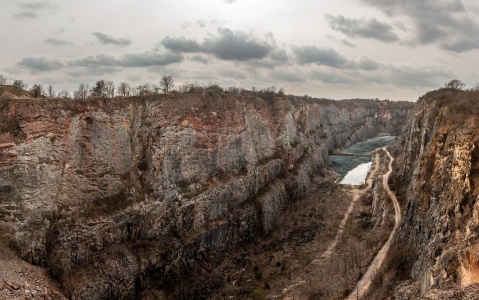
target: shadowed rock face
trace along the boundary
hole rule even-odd
[[[479,254],[477,241],[479,237],[479,202],[477,201],[479,192],[479,112],[477,108],[478,93],[446,89],[428,93],[419,100],[408,123],[407,130],[396,145],[397,159],[395,184],[399,195],[403,197],[404,214],[402,224],[398,234],[398,244],[407,245],[412,252],[411,258],[414,263],[411,272],[412,278],[420,283],[420,294],[430,293],[432,299],[440,294],[439,290],[452,290],[467,286],[473,283],[479,283]],[[444,291],[443,297],[452,297]]]
[[[228,95],[216,95],[205,98],[195,95],[159,95],[148,98],[100,99],[83,102],[64,100],[13,100],[0,102],[0,233],[10,236],[24,259],[35,264],[48,266],[53,276],[57,277],[68,294],[76,299],[132,298],[148,288],[171,294],[186,274],[203,269],[204,264],[218,263],[228,251],[252,242],[258,237],[271,231],[278,217],[291,201],[298,199],[308,191],[311,177],[318,169],[329,165],[328,150],[349,145],[382,133],[397,134],[404,123],[411,104],[373,101],[305,101],[298,98],[269,100]]]

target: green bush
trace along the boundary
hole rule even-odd
[[[262,288],[256,288],[256,289],[252,291],[250,295],[251,299],[256,300],[264,300],[266,299],[266,295]]]

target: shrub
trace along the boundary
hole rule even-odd
[[[252,291],[250,295],[251,299],[256,300],[264,300],[266,299],[266,295],[263,289],[261,288],[256,288],[256,289]]]
[[[318,290],[313,292],[309,295],[308,300],[319,300],[324,299],[324,294],[322,290]]]
[[[402,280],[409,279],[411,276],[411,271],[416,258],[414,250],[411,246],[407,245],[397,244],[393,244],[391,248],[386,260],[386,269],[395,273],[397,279]]]

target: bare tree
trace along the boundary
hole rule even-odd
[[[91,96],[94,97],[105,97],[107,96],[106,89],[106,82],[103,80],[98,80],[95,85],[91,90]]]
[[[15,79],[17,80],[14,80],[12,85],[19,88],[24,89],[28,88],[27,87],[27,85],[22,81],[24,80]]]
[[[71,98],[70,94],[67,90],[63,90],[58,93],[58,98],[65,99],[69,99]]]
[[[160,81],[160,87],[163,92],[166,93],[170,92],[174,87],[174,80],[172,76],[170,75],[163,75]]]
[[[161,89],[161,87],[160,86],[156,84],[152,84],[151,87],[151,89],[152,93],[159,94]]]
[[[154,90],[152,85],[148,83],[146,83],[146,84],[138,86],[136,89],[137,89],[137,95],[139,96],[150,95],[154,93]]]
[[[117,94],[122,97],[125,97],[130,96],[131,88],[130,84],[125,82],[121,82],[119,86],[118,87]]]
[[[465,83],[464,83],[457,79],[453,79],[444,85],[445,88],[449,88],[458,90],[462,90],[465,86]]]
[[[5,85],[7,81],[7,80],[1,73],[0,75],[0,85]]]
[[[106,81],[105,84],[105,95],[110,98],[113,98],[115,95],[115,89],[114,82],[112,81]]]
[[[44,92],[43,87],[39,84],[34,84],[30,90],[30,93],[31,91],[33,97],[36,98],[42,97],[44,96]]]
[[[186,83],[181,84],[178,88],[179,93],[187,93],[191,92],[194,88],[194,85],[186,82]]]
[[[49,98],[54,98],[55,96],[55,91],[53,86],[51,85],[49,85],[47,89],[47,93]]]
[[[82,100],[86,100],[87,96],[88,98],[89,84],[82,83],[81,82],[77,91],[74,91],[73,95],[75,99]]]

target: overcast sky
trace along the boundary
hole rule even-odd
[[[56,90],[66,89],[72,92],[82,82],[93,84],[97,80],[125,81],[135,85],[158,82],[162,75],[173,75],[176,86],[184,82],[203,84],[216,83],[223,87],[235,86],[247,88],[273,86],[284,89],[286,93],[338,99],[347,98],[386,98],[394,100],[412,100],[454,78],[460,79],[470,87],[479,82],[479,1],[471,0],[213,0],[127,0],[105,1],[100,0],[22,1],[0,0],[0,74],[11,79],[22,79],[30,85],[37,83],[45,85],[52,84]]]

